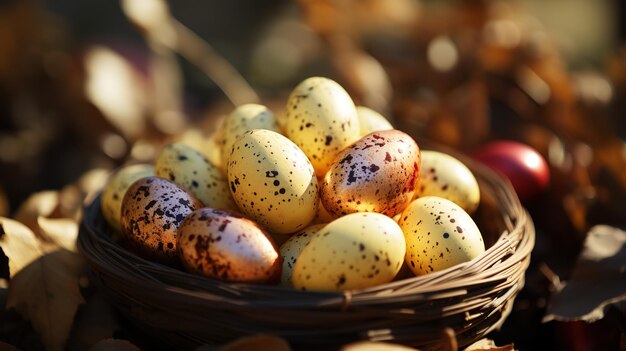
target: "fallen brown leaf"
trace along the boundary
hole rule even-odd
[[[503,346],[497,346],[493,340],[487,339],[482,339],[467,347],[464,351],[515,351],[515,347],[511,344]]]
[[[201,346],[196,349],[196,351],[246,351],[250,350],[261,351],[290,351],[291,348],[285,339],[276,336],[268,335],[257,335],[255,336],[243,337],[225,345],[217,347],[206,345]]]
[[[101,341],[113,338],[114,332],[120,329],[118,318],[115,313],[112,306],[107,302],[101,294],[97,293],[89,297],[84,305],[80,306],[76,315],[73,328],[68,342],[67,349],[71,351],[78,351],[87,350],[94,346]]]
[[[38,239],[32,231],[20,223],[6,218],[0,218],[0,247],[9,260],[10,278],[6,309],[15,308],[20,315],[31,322],[35,331],[41,336],[42,342],[46,350],[63,350],[71,330],[76,310],[84,301],[79,289],[79,279],[84,267],[84,263],[78,254],[69,250],[77,235],[77,230],[67,223],[46,223],[43,230],[53,241],[49,242]],[[59,228],[70,229],[67,233]]]
[[[603,318],[605,310],[609,305],[626,301],[626,232],[607,225],[598,225],[590,229],[584,244],[583,250],[574,267],[571,277],[562,290],[558,291],[553,295],[543,322],[554,320],[563,321],[570,321],[583,320],[587,322],[592,322]]]

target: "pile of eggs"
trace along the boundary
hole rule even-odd
[[[471,260],[485,251],[482,236],[471,215],[481,201],[478,183],[468,168],[454,157],[437,151],[421,150],[413,138],[395,128],[381,115],[365,107],[356,107],[347,92],[337,83],[327,78],[313,77],[302,81],[289,96],[285,114],[279,119],[263,105],[251,104],[239,106],[225,118],[219,136],[221,162],[209,161],[203,154],[182,143],[170,144],[162,149],[152,164],[137,164],[123,167],[110,176],[101,196],[103,216],[111,227],[122,232],[129,247],[143,257],[166,264],[181,265],[190,272],[230,282],[277,283],[305,290],[331,291],[371,287],[394,280],[404,265],[417,276],[437,271]]]

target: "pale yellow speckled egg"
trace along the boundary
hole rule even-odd
[[[180,259],[187,270],[201,275],[226,281],[253,283],[276,283],[280,277],[281,261],[278,250],[267,233],[254,222],[236,213],[232,212],[209,208],[203,208],[194,211],[185,218],[178,229],[177,248]]]
[[[317,179],[312,165],[303,152],[291,141],[279,133],[264,129],[256,129],[246,133],[234,143],[228,164],[228,178],[232,195],[240,210],[246,215],[256,221],[270,232],[281,234],[292,233],[304,228],[312,221],[316,214],[319,200]]]
[[[292,283],[295,288],[307,290],[334,291],[365,288],[382,284],[392,281],[400,269],[404,259],[406,247],[404,236],[398,224],[390,218],[384,215],[376,213],[355,213],[341,217],[328,224],[317,233],[305,247],[297,258],[292,274]]]
[[[445,198],[454,202],[470,214],[474,212],[478,206],[480,201],[480,189],[477,181],[470,169],[458,159],[445,153],[429,150],[422,150],[422,171],[420,174],[420,185],[417,190],[415,195],[416,197],[427,196],[437,196]]]
[[[160,177],[170,180],[177,184],[200,200],[207,207],[229,209],[237,209],[232,199],[226,178],[217,167],[208,161],[206,157],[194,149],[182,143],[176,143],[165,146],[161,151],[155,161],[155,174]]]
[[[363,136],[373,132],[394,129],[389,120],[379,113],[367,107],[363,106],[357,106],[356,108],[359,121],[360,131],[360,135]]]
[[[407,134],[397,130],[388,130],[368,134],[341,152],[325,176],[321,188],[321,197],[324,207],[331,215],[338,216],[356,212],[378,212],[392,217],[403,210],[412,199],[419,179],[420,165],[420,150],[415,141]]]
[[[266,106],[258,104],[245,104],[237,107],[226,117],[223,123],[222,132],[223,144],[221,154],[221,158],[223,162],[227,163],[232,147],[236,140],[249,130],[258,129],[266,129],[279,132],[279,127],[273,113]]]
[[[123,166],[112,173],[107,182],[102,192],[101,199],[101,211],[105,219],[110,226],[121,231],[121,210],[123,197],[132,183],[141,178],[148,177],[154,175],[154,166],[147,164],[132,164]]]
[[[292,92],[287,102],[285,118],[285,130],[287,137],[300,147],[312,163],[317,175],[321,177],[325,174],[339,152],[355,141],[360,137],[360,130],[358,118],[355,106],[350,96],[339,84],[330,79],[322,77],[311,77],[300,83]]]
[[[288,240],[283,243],[280,247],[280,252],[282,259],[282,263],[281,284],[288,286],[291,286],[291,277],[294,265],[301,252],[319,230],[323,228],[326,224],[314,224],[290,236]]]
[[[471,217],[460,207],[453,202],[446,199],[434,196],[427,196],[416,199],[403,211],[399,224],[405,236],[406,242],[406,254],[405,261],[413,273],[420,275],[442,270],[473,259],[485,252],[485,248],[482,236],[477,226]]]

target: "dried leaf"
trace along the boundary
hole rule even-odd
[[[120,329],[119,321],[112,307],[104,298],[101,294],[97,293],[87,299],[87,303],[81,306],[77,313],[70,339],[68,343],[68,350],[88,350],[103,340],[112,339],[115,331]]]
[[[32,229],[39,216],[49,217],[59,205],[59,193],[56,191],[49,190],[51,191],[43,191],[35,193],[29,196],[20,206],[13,217],[17,221],[24,224]]]
[[[503,346],[497,346],[493,340],[487,339],[482,339],[467,347],[464,351],[488,351],[486,350],[493,351],[515,351],[515,347],[511,344]]]
[[[0,217],[0,226],[3,230],[0,239],[0,247],[9,260],[11,278],[7,300],[6,308],[15,308],[17,312],[32,323],[34,330],[38,332],[46,349],[51,350],[63,350],[71,329],[77,307],[84,302],[79,289],[79,278],[83,269],[83,261],[77,253],[72,252],[55,242],[49,243],[37,239],[32,231],[16,221]],[[71,240],[75,241],[77,232],[70,231],[62,242],[66,244]],[[55,237],[58,233],[50,230],[51,237]]]
[[[36,220],[38,225],[47,242],[50,242],[60,247],[72,252],[76,252],[76,241],[78,230],[78,225],[74,220],[62,218],[54,219],[44,217],[40,217]]]
[[[555,293],[552,297],[544,322],[553,320],[566,321],[572,321],[583,320],[587,322],[592,322],[603,318],[605,310],[609,305],[626,301],[626,232],[607,225],[599,225],[592,228],[587,235],[582,252],[576,263],[570,279],[565,285],[563,289]]]
[[[352,343],[344,346],[339,350],[344,351],[419,351],[416,349],[405,346],[396,344],[382,342],[363,341]]]
[[[88,350],[90,351],[142,351],[136,346],[127,340],[115,339],[107,339],[99,342],[95,345]]]

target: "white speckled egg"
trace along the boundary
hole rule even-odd
[[[155,177],[146,177],[136,181],[129,187],[122,201],[121,216],[122,228],[130,245],[141,255],[161,262],[170,263],[177,261],[176,244],[177,230],[180,224],[189,213],[203,205],[190,194],[174,183],[166,179]]]
[[[332,215],[337,216],[357,212],[378,212],[391,217],[402,211],[412,199],[419,179],[420,165],[420,150],[416,143],[409,135],[397,130],[389,130],[368,134],[341,152],[325,176],[321,188],[321,198],[325,208]]]
[[[269,231],[280,234],[292,233],[304,228],[312,221],[316,214],[319,199],[317,179],[312,165],[303,152],[291,141],[279,133],[263,129],[256,129],[246,133],[234,143],[228,164],[228,178],[232,195],[240,209],[243,213],[252,218]]]
[[[390,122],[383,116],[379,113],[367,107],[363,106],[357,106],[356,109],[358,117],[360,129],[360,135],[362,136],[378,131],[389,130],[394,129]]]
[[[101,211],[107,223],[117,230],[121,230],[121,210],[123,198],[128,188],[138,179],[154,175],[154,166],[146,164],[134,164],[121,167],[114,172],[109,178],[102,192],[101,199]]]
[[[178,231],[177,245],[179,257],[187,270],[209,277],[232,282],[263,283],[276,283],[280,277],[281,261],[279,253],[271,239],[256,223],[235,213],[211,208],[201,208],[189,214],[181,224]]]
[[[441,152],[428,150],[422,150],[422,164],[420,176],[420,185],[415,195],[416,197],[427,196],[437,196],[442,197],[454,202],[470,214],[474,212],[478,206],[480,201],[480,192],[478,182],[467,166],[457,159],[450,155]]]
[[[287,102],[285,119],[286,123],[286,134],[294,143],[300,147],[310,160],[318,176],[323,176],[331,165],[337,153],[355,141],[360,137],[360,129],[355,105],[346,91],[336,82],[327,78],[319,77],[312,77],[301,82],[292,92]]]
[[[291,285],[291,277],[294,265],[301,252],[319,230],[323,228],[326,224],[314,224],[290,236],[288,240],[283,243],[280,247],[280,252],[282,259],[282,265],[281,284],[289,286]]]
[[[389,282],[393,279],[400,269],[404,260],[406,246],[403,234],[397,223],[387,216],[376,213],[354,213],[342,217],[328,224],[315,235],[302,251],[296,261],[292,274],[292,283],[294,287],[305,290],[334,291],[365,288]]]
[[[258,129],[266,129],[279,132],[279,127],[273,113],[265,105],[255,104],[245,104],[239,106],[230,113],[225,119],[222,131],[223,133],[222,160],[227,163],[232,147],[236,140],[249,130]]]
[[[232,199],[226,178],[219,169],[207,160],[201,153],[182,143],[166,145],[159,154],[155,162],[155,174],[159,177],[170,180],[177,184],[200,200],[207,207],[229,209],[237,208]]]
[[[406,242],[406,255],[405,259],[409,269],[417,275],[425,274],[445,269],[461,263],[469,261],[482,254],[486,250],[481,233],[471,217],[460,207],[453,202],[446,199],[434,196],[427,196],[416,199],[403,211],[399,224],[405,236]]]

